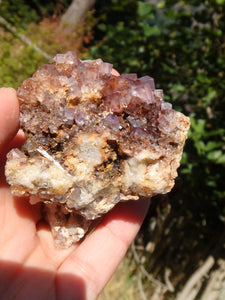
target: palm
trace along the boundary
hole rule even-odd
[[[1,155],[0,180],[0,287],[1,299],[95,299],[108,281],[126,252],[127,248],[137,232],[144,217],[148,205],[147,201],[132,202],[120,205],[107,215],[94,231],[83,242],[65,250],[59,250],[54,247],[54,243],[49,228],[42,220],[39,205],[33,206],[29,204],[28,199],[16,198],[12,196],[4,177],[4,166],[5,154],[10,149],[9,140],[14,136],[18,126],[18,104],[14,90],[1,89],[0,94],[0,151]],[[18,134],[11,144],[15,146],[23,142],[23,138]]]
[[[34,208],[29,205],[26,199],[15,199],[11,196],[9,188],[3,185],[0,189],[0,224],[1,228],[0,245],[0,253],[1,257],[0,266],[0,292],[2,299],[13,299],[12,290],[17,299],[54,299],[56,290],[60,294],[60,287],[63,283],[61,274],[63,273],[63,261],[66,265],[66,259],[74,249],[60,250],[55,250],[50,232],[47,227],[40,223],[38,224],[39,218],[38,207]],[[58,283],[55,288],[56,278],[58,272]],[[74,284],[78,281],[74,278]],[[65,276],[66,280],[68,280],[68,276]],[[17,275],[19,271],[20,276]]]

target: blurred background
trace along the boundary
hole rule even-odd
[[[155,78],[156,87],[164,90],[165,100],[171,102],[176,109],[191,117],[191,127],[175,186],[168,195],[154,197],[146,219],[137,237],[117,271],[98,299],[148,299],[159,300],[163,299],[190,300],[195,299],[206,300],[225,300],[225,139],[225,0],[199,1],[164,0],[160,1],[154,0],[95,0],[52,0],[48,1],[40,0],[0,0],[0,86],[11,86],[15,88],[25,79],[31,76],[41,64],[48,63],[56,53],[62,53],[73,49],[81,59],[91,59],[100,58],[113,64],[120,73],[136,73],[140,76],[149,75]]]

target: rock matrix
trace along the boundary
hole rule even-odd
[[[137,74],[123,74],[119,76],[112,75],[112,65],[101,60],[79,60],[74,52],[70,51],[64,54],[56,54],[54,62],[41,66],[33,76],[22,83],[18,88],[17,93],[20,105],[20,123],[27,139],[21,150],[13,149],[8,153],[5,173],[13,195],[18,196],[30,196],[30,204],[42,202],[43,214],[50,225],[56,245],[60,247],[68,247],[83,237],[87,231],[91,222],[109,211],[120,201],[137,200],[141,197],[148,197],[169,192],[174,184],[188,130],[190,125],[189,118],[172,109],[172,104],[163,101],[163,91],[155,88],[154,79],[148,76],[137,78]]]

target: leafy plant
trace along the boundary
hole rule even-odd
[[[30,0],[32,1],[24,0],[16,1],[10,0],[2,1],[0,7],[0,15],[13,25],[22,29],[26,29],[27,25],[32,22],[37,22],[41,21],[43,17],[51,16],[55,13],[60,13],[66,9],[69,5],[71,1],[69,0],[64,1],[60,0],[53,0],[49,1],[39,0]]]
[[[101,57],[108,61],[113,62],[120,72],[136,72],[141,76],[147,74],[154,77],[157,86],[164,89],[166,100],[171,101],[176,109],[190,115],[192,122],[188,143],[183,160],[182,181],[187,181],[187,190],[189,180],[188,175],[193,169],[193,167],[203,165],[205,171],[204,178],[208,178],[208,173],[217,175],[214,184],[217,188],[211,191],[212,200],[214,194],[221,190],[221,186],[217,185],[218,179],[218,167],[220,170],[221,178],[224,171],[224,133],[225,123],[223,115],[225,106],[225,84],[223,79],[225,67],[225,38],[221,31],[225,25],[224,21],[225,9],[219,0],[213,6],[206,1],[201,2],[195,1],[159,1],[157,6],[145,1],[128,1],[110,0],[107,5],[99,0],[96,11],[101,20],[96,27],[95,41],[89,52],[92,57]],[[207,179],[201,188],[207,185]]]
[[[95,29],[95,39],[89,50],[89,55],[96,58],[101,57],[106,61],[112,62],[120,72],[136,72],[140,76],[149,75],[155,78],[156,86],[164,89],[165,99],[171,102],[176,110],[181,111],[191,117],[191,127],[183,155],[182,162],[175,188],[169,196],[171,208],[171,212],[165,223],[165,231],[171,227],[171,235],[167,237],[165,232],[160,236],[164,242],[159,244],[152,264],[147,259],[147,264],[151,265],[158,275],[163,277],[164,268],[161,264],[163,257],[167,257],[168,248],[177,245],[177,247],[170,251],[171,269],[175,270],[177,264],[180,268],[181,261],[176,261],[175,256],[179,254],[183,259],[183,269],[191,264],[186,254],[196,250],[196,258],[208,242],[210,249],[216,246],[216,240],[210,238],[213,233],[215,237],[224,230],[225,208],[224,176],[225,172],[225,80],[225,37],[223,33],[225,26],[225,1],[221,0],[207,1],[191,1],[171,0],[157,1],[154,5],[147,1],[127,1],[111,0],[106,3],[100,0],[96,9],[97,16],[100,20]],[[176,234],[179,243],[184,238],[185,244],[182,251],[174,240]],[[150,225],[145,224],[144,234],[151,240],[151,234],[148,229]],[[157,196],[158,205],[162,212],[166,204],[163,199],[161,203]],[[153,213],[149,213],[150,218],[146,223],[150,222]],[[191,247],[196,240],[196,248]],[[182,231],[177,233],[176,227]],[[170,227],[169,222],[173,223]]]

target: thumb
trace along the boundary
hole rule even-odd
[[[0,153],[2,153],[4,149],[4,148],[15,135],[18,130],[19,126],[19,105],[17,97],[16,92],[13,88],[0,88]]]

